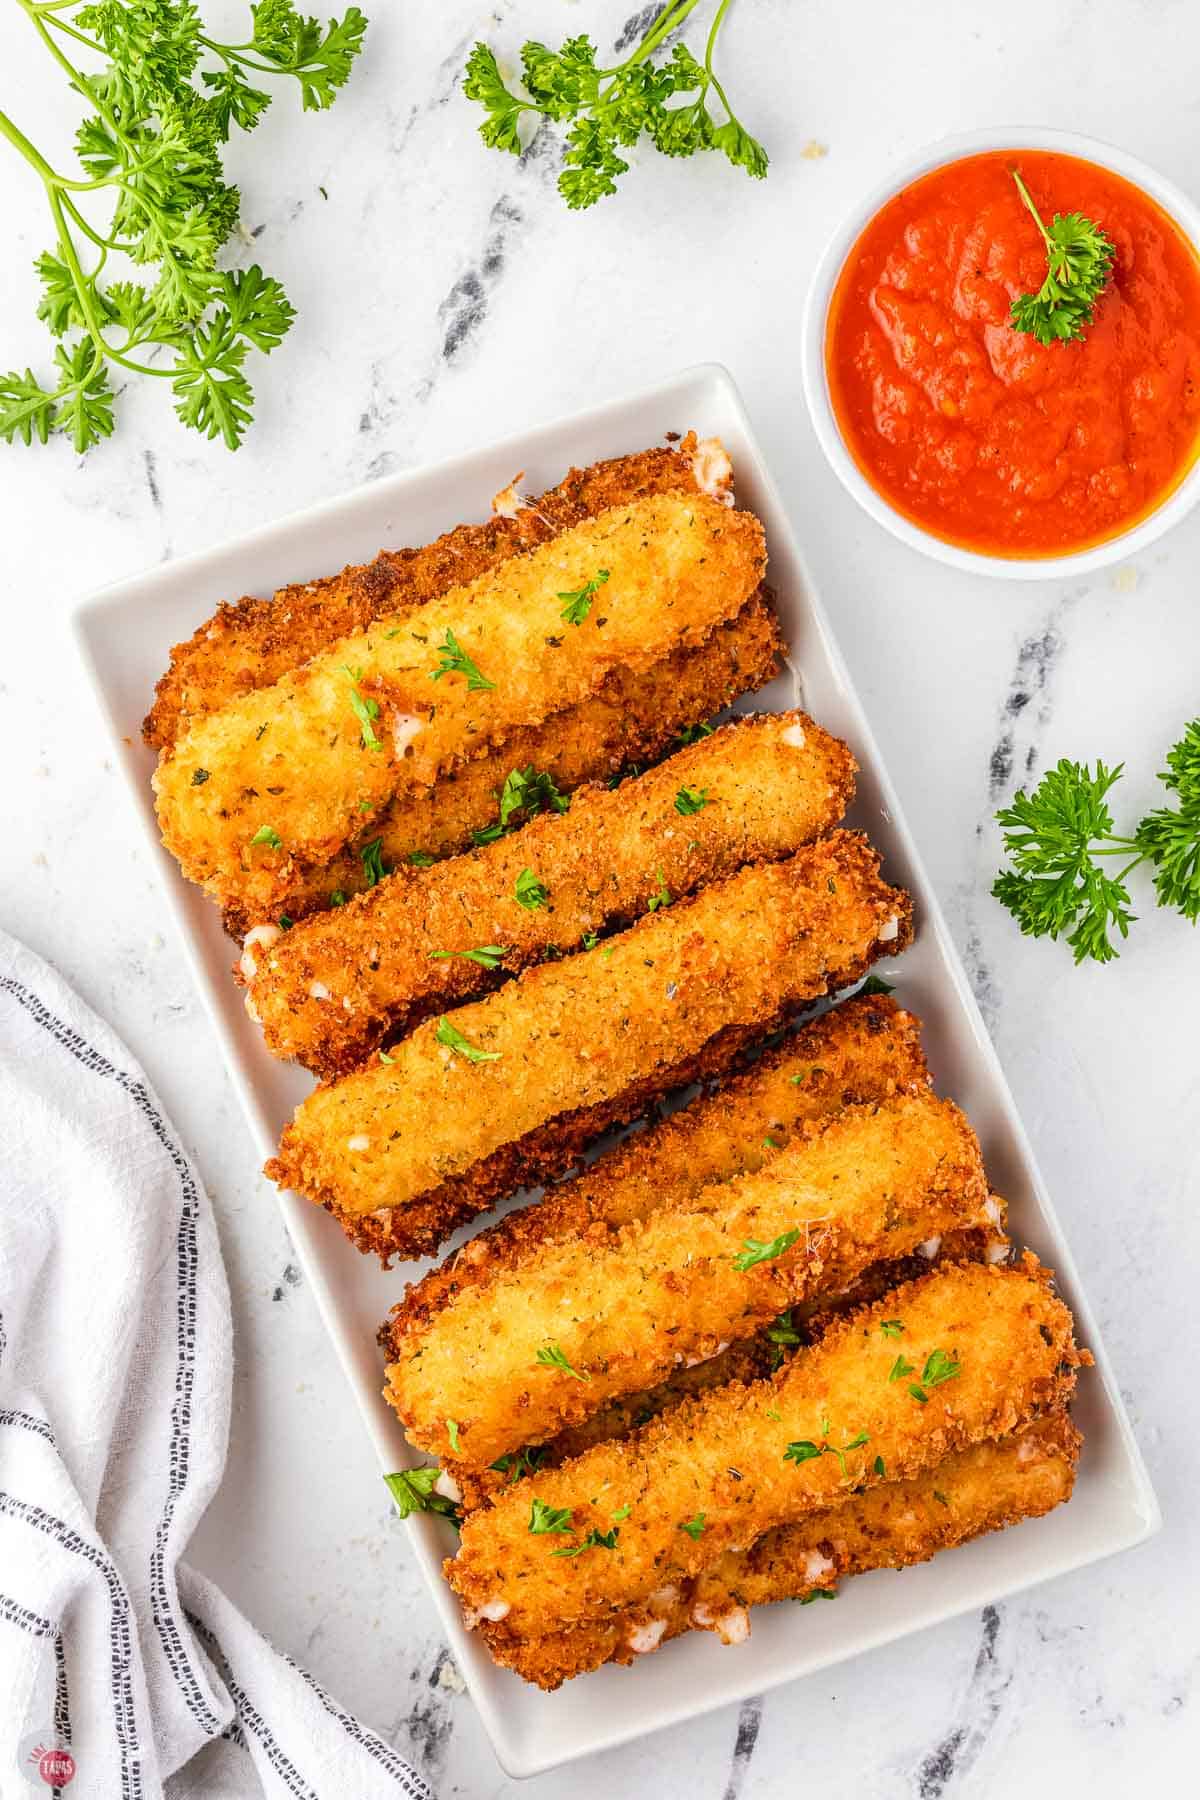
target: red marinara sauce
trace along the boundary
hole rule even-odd
[[[1067,554],[1120,534],[1154,510],[1183,479],[1200,451],[1200,260],[1178,226],[1149,196],[1118,175],[1091,162],[1057,153],[1024,151],[977,154],[935,169],[882,206],[854,245],[834,289],[826,331],[826,367],[833,410],[847,447],[867,480],[902,515],[944,540],[984,554],[1014,558]],[[1018,167],[1046,224],[1057,213],[1080,212],[1103,228],[1115,244],[1113,273],[1082,341],[1045,346],[1008,324],[1013,297],[1040,289],[1046,270],[1044,245],[1011,177]]]

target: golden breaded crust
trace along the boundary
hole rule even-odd
[[[483,1289],[468,1289],[429,1318],[392,1335],[396,1359],[388,1366],[385,1393],[412,1442],[446,1462],[484,1466],[530,1442],[542,1442],[618,1395],[662,1380],[679,1362],[702,1362],[738,1338],[751,1337],[789,1307],[847,1287],[875,1263],[911,1253],[942,1233],[986,1224],[987,1185],[976,1135],[954,1104],[929,1092],[847,1109],[821,1124],[806,1127],[761,1170],[706,1186],[682,1202],[669,1202],[641,1221],[534,1250]],[[781,1249],[746,1268],[744,1252],[775,1244]],[[538,1363],[547,1345],[564,1357],[570,1369]],[[446,1420],[457,1422],[452,1444]]]
[[[514,1482],[545,1468],[555,1467],[603,1441],[628,1437],[639,1427],[687,1399],[735,1380],[747,1382],[772,1374],[801,1347],[815,1343],[841,1314],[875,1302],[902,1283],[919,1278],[943,1262],[1000,1261],[1011,1252],[1003,1228],[1003,1205],[996,1203],[1001,1224],[950,1232],[918,1253],[872,1265],[842,1293],[825,1293],[808,1302],[790,1308],[757,1337],[735,1341],[706,1362],[676,1369],[660,1384],[616,1397],[579,1423],[566,1428],[542,1445],[523,1445],[522,1450],[480,1470],[456,1464],[452,1475],[460,1490],[463,1512],[494,1503]]]
[[[282,901],[298,867],[327,862],[362,830],[365,811],[376,812],[398,792],[427,787],[453,764],[500,746],[516,727],[534,724],[594,693],[615,667],[647,668],[681,642],[701,643],[719,623],[736,615],[761,580],[765,558],[762,527],[751,514],[731,510],[706,496],[671,493],[643,499],[598,515],[484,577],[339,642],[274,684],[229,703],[192,725],[154,775],[161,834],[185,873],[225,905],[241,899],[246,871],[275,876],[273,894]],[[582,590],[603,569],[609,576],[580,625],[566,621],[563,596]]]
[[[834,1593],[840,1579],[874,1569],[911,1567],[988,1532],[1045,1515],[1071,1497],[1082,1439],[1066,1414],[1061,1412],[1037,1420],[998,1442],[985,1441],[948,1456],[939,1465],[908,1480],[883,1483],[805,1521],[766,1533],[746,1553],[727,1552],[710,1571],[666,1585],[646,1604],[620,1612],[610,1619],[518,1640],[482,1621],[479,1628],[496,1660],[546,1690],[611,1661],[626,1665],[686,1631],[707,1628],[727,1643],[741,1643],[750,1634],[749,1607]]]
[[[251,971],[251,1007],[270,1051],[330,1078],[355,1068],[378,1046],[430,1016],[476,996],[550,954],[574,952],[589,935],[628,924],[664,890],[678,899],[751,863],[778,860],[836,826],[852,794],[854,762],[846,746],[795,711],[739,718],[615,790],[593,784],[576,792],[567,812],[544,812],[519,831],[425,871],[402,868],[350,903],[287,932],[265,926],[241,960],[240,976]],[[518,882],[530,869],[547,894],[543,904],[532,909],[517,900]],[[486,961],[473,960],[480,946],[487,946]]]
[[[444,1566],[469,1618],[487,1617],[503,1636],[529,1637],[643,1602],[662,1585],[702,1574],[727,1553],[883,1480],[908,1480],[973,1444],[1006,1435],[1039,1415],[1064,1408],[1081,1362],[1068,1309],[1050,1292],[1049,1277],[1029,1256],[1019,1268],[952,1265],[890,1292],[883,1300],[834,1323],[815,1347],[763,1382],[725,1387],[680,1406],[619,1444],[598,1446],[465,1520],[459,1553]],[[551,1533],[531,1531],[531,1500],[571,1520]],[[589,1535],[611,1532],[615,1514],[621,1515],[613,1548],[593,1543]],[[679,1527],[703,1512],[705,1529],[696,1539]],[[899,1340],[879,1328],[892,1318],[903,1323]],[[940,1364],[954,1373],[936,1385],[928,1371]],[[913,1370],[895,1378],[898,1347]],[[923,1404],[910,1390],[924,1378],[928,1384]],[[555,1556],[588,1541],[579,1556]]]
[[[583,1142],[613,1123],[639,1115],[653,1094],[723,1066],[805,1001],[857,979],[874,955],[903,949],[911,933],[911,902],[880,879],[877,857],[861,834],[839,831],[781,863],[747,869],[688,901],[660,909],[598,949],[527,971],[490,997],[456,1010],[450,1028],[470,1046],[470,1059],[439,1041],[440,1024],[424,1024],[377,1064],[315,1092],[300,1105],[267,1172],[273,1180],[330,1206],[364,1246],[415,1254],[431,1248],[457,1224],[507,1193],[569,1169]]]
[[[225,929],[240,940],[253,927],[284,916],[299,920],[365,888],[369,882],[361,847],[379,838],[379,856],[386,870],[409,865],[412,858],[436,860],[469,849],[475,833],[495,825],[504,781],[512,769],[546,772],[565,795],[589,780],[613,778],[620,770],[657,759],[676,744],[679,734],[718,713],[742,693],[755,691],[775,676],[782,647],[778,620],[760,591],[698,646],[682,645],[646,670],[613,669],[596,694],[534,726],[516,728],[502,748],[453,768],[430,789],[398,796],[363,822],[361,842],[339,853],[330,863],[299,872],[278,906],[273,899],[273,874],[260,895],[250,871],[240,900],[225,909]]]
[[[168,750],[194,719],[219,709],[242,694],[271,684],[339,639],[363,630],[376,619],[398,614],[478,577],[601,511],[654,493],[699,491],[694,469],[695,434],[690,432],[677,448],[659,448],[570,471],[559,485],[519,505],[510,515],[497,514],[483,523],[461,525],[426,546],[381,552],[371,564],[346,567],[339,575],[284,587],[269,599],[246,597],[233,605],[225,603],[184,642],[172,648],[170,667],[157,684],[155,702],[142,728],[146,743]]]
[[[482,1232],[408,1288],[380,1330],[379,1340],[393,1360],[412,1322],[423,1323],[465,1290],[491,1284],[535,1249],[647,1217],[662,1204],[685,1200],[703,1185],[762,1168],[805,1123],[824,1121],[853,1101],[873,1101],[928,1089],[931,1079],[920,1044],[920,1022],[884,994],[854,996],[796,1031],[745,1071],[666,1118],[634,1133],[532,1207],[516,1210]]]

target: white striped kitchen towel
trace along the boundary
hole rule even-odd
[[[347,1713],[291,1660],[274,1649],[209,1582],[180,1560],[222,1475],[229,1423],[232,1353],[228,1291],[209,1202],[144,1076],[116,1037],[42,960],[0,932],[0,1694],[0,1794],[66,1794],[69,1800],[181,1800],[187,1795],[288,1800],[432,1800],[427,1785],[386,1742]]]

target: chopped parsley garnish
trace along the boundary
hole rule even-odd
[[[444,642],[436,648],[443,660],[437,669],[430,674],[434,682],[451,673],[462,674],[467,678],[467,691],[493,691],[496,684],[484,676],[470,656],[463,650],[453,632],[447,628]]]
[[[715,728],[712,724],[702,722],[684,728],[679,732],[677,740],[680,745],[685,747],[698,741],[712,734]]]
[[[286,931],[292,929],[295,921],[286,912],[279,915],[278,923],[281,930]]]
[[[582,1382],[590,1382],[590,1375],[579,1373],[570,1363],[558,1342],[551,1341],[537,1351],[536,1360],[541,1366],[554,1367]]]
[[[908,1363],[901,1353],[895,1360],[888,1377],[889,1382],[894,1382],[915,1373],[915,1365]]]
[[[846,1453],[869,1443],[868,1433],[861,1431],[839,1448],[824,1440],[819,1444],[812,1440],[805,1440],[789,1443],[784,1453],[784,1461],[790,1460],[798,1464],[826,1455],[832,1455],[839,1463],[843,1478],[847,1476]],[[828,1420],[822,1420],[822,1430],[825,1435],[828,1431]]]
[[[766,1242],[749,1238],[744,1241],[744,1248],[734,1257],[734,1268],[740,1272],[744,1272],[759,1264],[780,1256],[796,1242],[800,1235],[799,1228],[793,1228]]]
[[[875,974],[868,976],[856,991],[856,996],[873,995],[889,995],[895,991],[894,986]]]
[[[784,1345],[799,1345],[802,1341],[801,1336],[794,1326],[790,1310],[781,1313],[767,1331],[767,1338],[774,1343]]]
[[[660,866],[656,871],[658,883],[658,890],[648,899],[647,910],[652,913],[661,908],[669,906],[673,903],[673,897],[666,885],[662,870]]]
[[[435,1033],[436,1041],[460,1055],[473,1064],[477,1064],[500,1060],[501,1053],[481,1051],[470,1043],[450,1022],[444,1014],[439,1020]]]
[[[332,891],[329,898],[331,907],[336,908],[345,905],[348,897],[345,890],[339,888]]]
[[[383,745],[373,728],[373,722],[378,718],[380,709],[377,701],[361,693],[362,670],[343,665],[343,671],[351,683],[351,705],[360,723],[362,746],[375,751],[382,750]],[[371,810],[370,803],[365,803],[365,810]]]
[[[210,772],[203,768],[197,767],[193,772],[191,779],[191,785],[199,786],[207,782],[210,778]]]
[[[359,853],[362,863],[367,887],[372,888],[380,882],[388,872],[382,858],[382,836],[377,836],[361,847]]]
[[[429,953],[430,960],[444,960],[456,957],[472,961],[489,970],[495,970],[509,952],[509,946],[486,945],[473,949],[457,951],[437,951]]]
[[[886,1477],[886,1469],[884,1459],[881,1455],[877,1455],[873,1464],[874,1473],[881,1478]]]
[[[415,1512],[431,1512],[458,1519],[456,1504],[447,1497],[435,1492],[435,1484],[441,1471],[437,1466],[424,1466],[405,1471],[394,1472],[383,1477],[401,1518],[405,1519]]]
[[[708,802],[708,788],[696,789],[690,788],[685,785],[676,794],[674,805],[676,812],[683,816],[690,816],[699,812]]]
[[[549,890],[535,875],[532,869],[527,867],[520,872],[515,883],[515,900],[524,908],[532,911],[545,908],[549,898]]]
[[[531,1512],[528,1528],[529,1532],[536,1535],[547,1534],[565,1534],[572,1530],[572,1508],[553,1508],[535,1496],[531,1503]]]
[[[590,951],[596,947],[598,940],[598,934],[594,931],[585,931],[581,937],[581,946],[584,951]]]
[[[252,846],[266,846],[274,850],[281,848],[282,841],[278,833],[270,825],[261,825],[250,841]]]
[[[958,1376],[961,1372],[961,1363],[955,1358],[939,1348],[930,1353],[920,1377],[920,1384],[910,1384],[909,1392],[921,1405],[927,1404],[928,1390]]]
[[[629,1517],[632,1510],[632,1504],[627,1502],[625,1505],[610,1515],[611,1519],[616,1523],[622,1522]]]
[[[615,1549],[619,1533],[615,1526],[607,1532],[602,1533],[595,1529],[591,1529],[580,1543],[572,1546],[561,1548],[551,1553],[555,1556],[573,1558],[594,1547],[601,1547],[611,1550]]]
[[[435,860],[432,854],[419,850],[409,852],[406,861],[414,868],[423,869],[432,866]]]
[[[570,806],[570,796],[562,794],[551,774],[530,765],[524,769],[513,769],[506,777],[499,799],[499,823],[507,831],[516,812],[523,812],[527,818],[543,811],[552,810],[558,813],[566,813]]]
[[[518,1451],[505,1454],[489,1466],[493,1471],[508,1474],[513,1482],[535,1473],[544,1465],[548,1453],[544,1446],[524,1446]]]
[[[706,1513],[699,1512],[688,1521],[678,1523],[678,1529],[687,1533],[694,1541],[698,1541],[706,1527]]]
[[[777,1150],[783,1146],[774,1138],[768,1134],[762,1141],[762,1148]]]
[[[396,1059],[381,1048],[378,1053],[379,1061],[383,1064],[389,1066],[393,1065]]]
[[[791,1076],[790,1080],[793,1085],[802,1085],[805,1081],[819,1076],[823,1076],[826,1072],[822,1066],[814,1066],[809,1069]]]
[[[598,589],[610,579],[609,570],[601,569],[578,590],[559,592],[556,598],[566,603],[560,612],[563,621],[577,627],[584,623],[590,612]]]
[[[458,1422],[450,1417],[445,1420],[450,1445],[456,1454],[461,1454],[460,1429]]]
[[[884,1338],[897,1338],[903,1333],[905,1328],[903,1322],[897,1319],[881,1321],[880,1330]]]
[[[820,1599],[833,1600],[837,1599],[837,1590],[818,1588],[813,1590],[808,1594],[800,1598],[799,1605],[808,1605]]]

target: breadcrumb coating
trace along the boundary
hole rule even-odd
[[[311,1094],[298,1109],[266,1171],[272,1179],[329,1206],[362,1247],[414,1255],[430,1250],[459,1223],[516,1189],[569,1170],[583,1145],[611,1125],[640,1115],[651,1097],[723,1067],[805,1002],[856,980],[875,956],[903,949],[911,934],[911,902],[880,879],[877,857],[860,834],[839,831],[781,863],[746,869],[685,902],[664,906],[597,949],[529,970],[497,992],[417,1029],[381,1061]]]
[[[285,586],[268,599],[249,597],[223,605],[184,642],[172,648],[170,668],[157,683],[155,702],[142,728],[145,742],[167,751],[194,720],[255,689],[268,686],[342,638],[366,629],[376,619],[394,616],[480,576],[603,510],[655,493],[700,491],[694,465],[697,443],[694,431],[674,447],[657,448],[569,471],[561,484],[479,524],[462,524],[427,545],[380,553],[370,564],[348,566],[337,575]]]
[[[194,723],[160,764],[154,778],[162,838],[188,876],[225,905],[240,901],[246,872],[274,876],[273,894],[282,901],[297,867],[326,862],[361,832],[364,814],[376,812],[398,792],[427,787],[454,764],[502,745],[506,737],[592,695],[614,667],[648,668],[682,642],[699,644],[722,622],[736,615],[761,581],[766,556],[759,521],[706,496],[667,493],[606,511],[474,581],[341,640],[273,684],[241,697]],[[603,573],[607,577],[579,624],[570,618],[571,600]]]
[[[444,1567],[470,1622],[484,1616],[502,1636],[534,1637],[549,1628],[603,1619],[619,1608],[644,1603],[664,1585],[709,1571],[727,1551],[747,1548],[766,1532],[795,1523],[883,1480],[909,1480],[975,1443],[998,1438],[1067,1403],[1080,1361],[1069,1311],[1051,1292],[1048,1273],[1028,1256],[1019,1267],[959,1265],[942,1268],[833,1324],[818,1344],[767,1381],[727,1386],[683,1404],[620,1443],[600,1445],[465,1520],[459,1552]],[[696,1537],[680,1528],[702,1512],[706,1526]],[[895,1319],[902,1325],[898,1338],[880,1329]],[[595,1539],[613,1531],[618,1535],[610,1548]]]
[[[552,954],[570,954],[590,937],[639,917],[664,888],[674,897],[686,896],[750,863],[781,859],[836,826],[852,794],[854,763],[847,748],[798,711],[742,717],[615,789],[592,785],[576,792],[566,812],[546,811],[518,831],[425,871],[401,868],[349,904],[270,938],[261,951],[244,952],[239,973],[251,986],[253,1012],[271,1052],[329,1078],[353,1069],[381,1044],[427,1017],[495,988],[503,979]],[[527,869],[533,869],[546,897],[536,908],[519,903],[519,882]]]
[[[274,872],[260,887],[254,870],[247,871],[240,898],[225,907],[225,928],[240,941],[251,928],[285,917],[298,921],[367,888],[374,873],[362,851],[378,838],[378,857],[385,870],[422,865],[469,849],[475,833],[496,825],[504,782],[513,769],[547,774],[564,795],[588,781],[605,780],[662,756],[678,742],[680,733],[713,717],[743,693],[755,691],[775,676],[782,647],[778,620],[760,591],[698,646],[682,645],[647,669],[613,669],[595,695],[534,725],[516,728],[501,747],[448,771],[432,788],[401,794],[364,819],[358,843],[351,844],[329,862],[296,872],[282,900],[276,901]]]
[[[760,1170],[701,1188],[685,1202],[667,1203],[643,1220],[537,1249],[515,1259],[483,1289],[468,1288],[426,1321],[394,1334],[386,1395],[414,1443],[448,1463],[488,1464],[528,1442],[543,1442],[621,1394],[660,1381],[678,1364],[703,1362],[737,1339],[752,1336],[792,1305],[843,1290],[875,1263],[914,1253],[923,1241],[987,1223],[988,1189],[976,1136],[954,1104],[927,1092],[850,1108],[801,1132]],[[549,1345],[561,1360],[558,1367],[539,1362]]]
[[[621,1610],[607,1619],[527,1638],[513,1638],[484,1620],[478,1625],[496,1661],[547,1691],[608,1662],[629,1664],[684,1632],[701,1628],[715,1633],[725,1645],[743,1642],[750,1634],[750,1607],[835,1595],[841,1579],[874,1569],[911,1567],[981,1535],[1047,1514],[1071,1497],[1082,1439],[1065,1412],[1039,1419],[997,1442],[985,1441],[949,1455],[940,1464],[908,1480],[882,1483],[806,1520],[765,1533],[747,1552],[727,1551],[710,1570],[666,1583],[642,1605]]]

